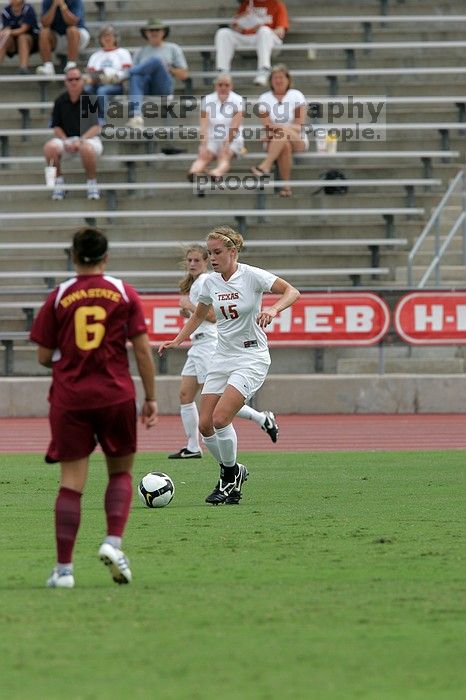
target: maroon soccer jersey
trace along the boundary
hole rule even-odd
[[[135,390],[130,374],[125,341],[147,331],[140,299],[135,290],[121,280],[107,275],[97,274],[93,275],[80,275],[62,283],[50,294],[34,321],[29,338],[43,347],[55,350],[53,358],[53,379],[48,400],[55,406],[66,408],[97,408],[129,400],[135,397]]]

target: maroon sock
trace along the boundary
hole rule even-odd
[[[55,506],[55,521],[57,556],[57,562],[63,564],[67,564],[72,562],[72,553],[80,523],[81,510],[80,505],[81,493],[65,487],[61,487],[58,493]]]
[[[107,519],[107,535],[110,536],[122,537],[129,515],[132,497],[132,478],[130,473],[126,472],[120,472],[111,475],[108,484],[105,495],[105,508]]]

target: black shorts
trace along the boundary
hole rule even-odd
[[[30,50],[30,54],[32,54],[38,52],[38,36],[39,35],[35,34],[33,35],[29,35],[33,38],[32,45]],[[14,49],[12,52],[11,50],[6,52],[8,57],[12,57],[18,53],[18,46],[17,37],[12,37],[14,42]]]

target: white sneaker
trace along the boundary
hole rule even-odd
[[[260,71],[256,76],[253,81],[255,85],[261,86],[263,87],[267,86],[269,79],[269,72],[267,71]]]
[[[55,184],[51,198],[55,201],[60,201],[65,198],[64,179],[61,175],[55,179]]]
[[[54,64],[51,62],[45,62],[44,64],[37,67],[36,70],[36,74],[42,75],[46,75],[50,76],[55,75],[55,71]]]
[[[131,118],[130,118],[126,124],[126,127],[133,128],[144,128],[144,120],[142,116],[135,116]]]
[[[114,547],[108,543],[103,543],[99,550],[99,558],[105,565],[109,567],[113,581],[119,584],[129,584],[132,580],[132,574],[129,565],[129,561],[123,552],[119,549]]]
[[[68,567],[59,573],[57,565],[55,566],[50,577],[49,578],[46,583],[46,586],[52,588],[73,588],[75,584],[72,568]]]
[[[77,63],[74,61],[68,61],[65,66],[63,70],[64,74],[65,73],[69,70],[73,69],[77,67]]]
[[[99,200],[101,195],[97,185],[97,182],[94,180],[88,180],[87,183],[87,199],[90,200]]]

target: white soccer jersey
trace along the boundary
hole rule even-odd
[[[206,112],[208,119],[208,140],[223,141],[227,138],[232,119],[236,114],[244,111],[244,100],[238,93],[231,91],[224,102],[221,102],[216,92],[211,93],[204,98],[201,103],[201,110]],[[242,137],[242,129],[241,126],[235,139]]]
[[[217,329],[216,324],[208,321],[203,321],[200,326],[196,329],[195,333],[190,335],[190,339],[194,341],[200,340],[205,341],[210,340],[208,342],[217,341]],[[209,273],[202,273],[196,278],[191,287],[189,294],[189,299],[194,306],[197,306],[199,299],[200,292],[201,292],[204,280],[209,276]],[[197,338],[195,337],[203,334],[203,338]]]
[[[301,91],[294,89],[289,89],[282,100],[278,100],[272,91],[265,92],[260,96],[258,102],[260,114],[268,114],[271,122],[278,125],[285,125],[292,124],[295,119],[295,111],[297,107],[307,106],[307,102],[305,96]]]
[[[220,273],[213,272],[205,278],[198,302],[213,306],[217,320],[218,338],[217,354],[241,356],[247,364],[252,358],[269,360],[267,338],[264,330],[257,324],[256,320],[261,308],[263,293],[271,290],[277,276],[262,269],[244,264],[238,264],[238,268],[229,280],[225,281]]]

